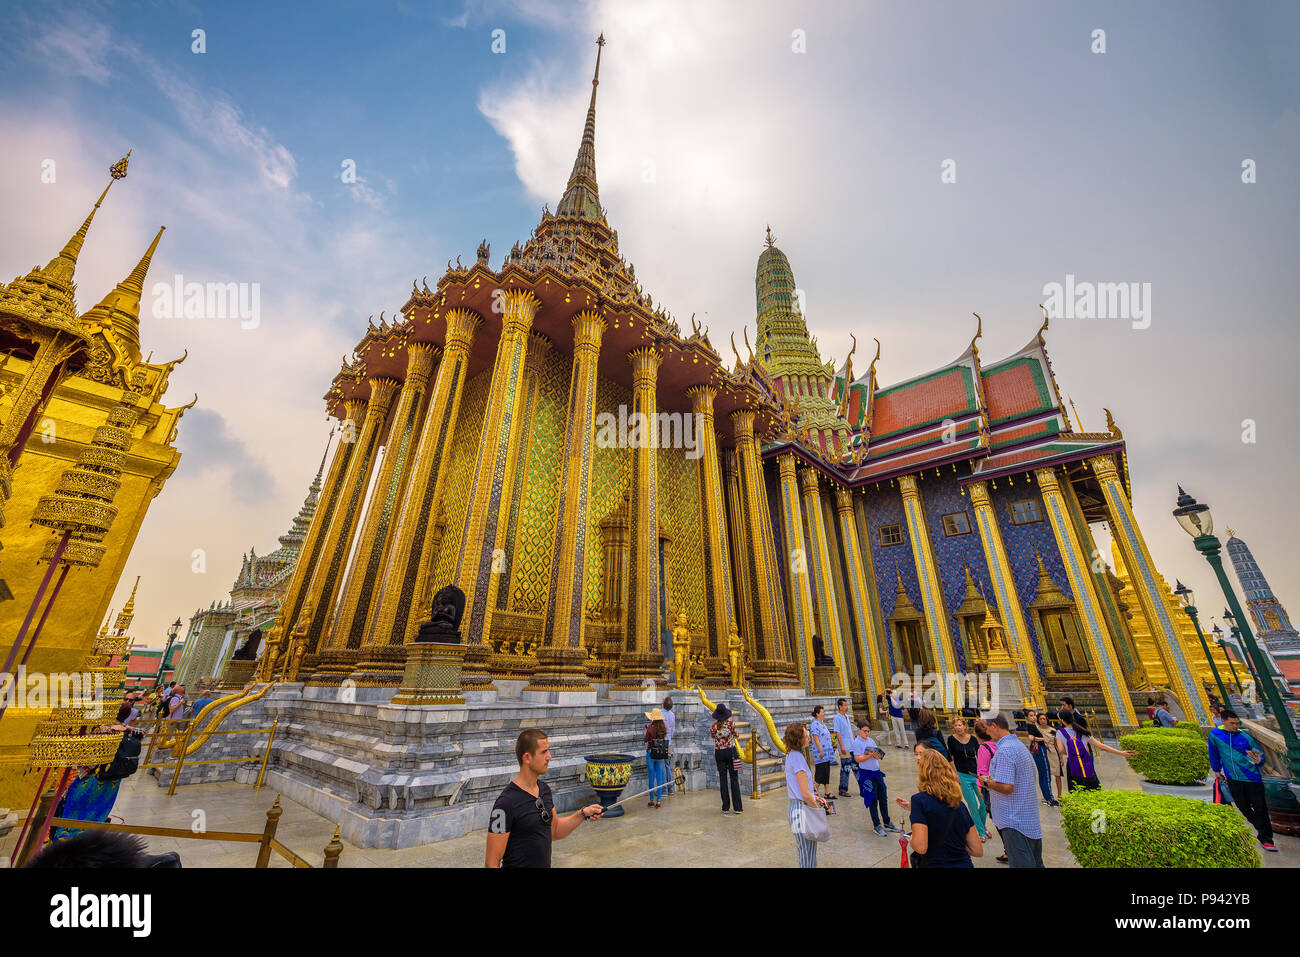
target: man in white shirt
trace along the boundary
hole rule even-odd
[[[850,773],[855,770],[855,764],[850,749],[856,734],[849,713],[849,701],[840,697],[837,701],[837,711],[833,719],[833,729],[838,739],[838,756],[840,760],[840,771],[838,787],[838,796],[848,796],[848,784]]]
[[[852,743],[853,759],[857,763],[859,788],[865,805],[871,813],[875,834],[886,837],[889,832],[901,832],[901,828],[892,824],[889,815],[884,772],[880,770],[879,759],[884,753],[870,736],[870,725],[866,719],[857,719],[858,732]]]

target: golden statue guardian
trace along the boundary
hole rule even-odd
[[[729,634],[727,648],[731,686],[737,688],[742,687],[743,673],[743,644],[734,621],[729,625]]]
[[[678,688],[684,688],[688,687],[690,672],[690,659],[691,633],[687,625],[687,618],[683,609],[679,609],[675,626],[672,632],[676,683]]]

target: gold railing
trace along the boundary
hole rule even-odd
[[[296,868],[313,868],[312,864],[275,838],[279,820],[283,813],[278,794],[275,802],[269,810],[263,832],[219,831],[196,833],[189,828],[179,828],[80,821],[58,817],[49,820],[49,828],[64,827],[85,830],[98,830],[163,837],[238,843],[255,843],[259,845],[255,868],[268,868],[272,850]],[[337,824],[333,836],[323,851],[323,868],[336,868],[343,849]],[[43,839],[37,828],[32,828],[17,855],[16,866],[23,866]]]

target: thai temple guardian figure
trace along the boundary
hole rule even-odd
[[[731,686],[737,688],[742,687],[743,677],[743,644],[734,622],[731,622],[727,646]]]
[[[687,688],[690,677],[691,663],[690,649],[691,645],[691,634],[684,609],[678,609],[676,624],[672,632],[676,682],[677,688]]]
[[[309,597],[305,602],[297,622],[290,636],[290,649],[286,680],[292,682],[297,680],[303,657],[306,653],[313,612],[311,601]]]

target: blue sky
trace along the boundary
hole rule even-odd
[[[1208,571],[1167,515],[1179,480],[1246,538],[1284,602],[1296,592],[1298,518],[1287,497],[1296,466],[1295,283],[1300,165],[1300,9],[1293,4],[605,3],[71,4],[54,16],[39,3],[11,5],[0,61],[0,197],[18,225],[0,234],[0,269],[12,276],[53,255],[101,189],[107,165],[133,147],[131,173],[98,216],[78,273],[83,309],[128,271],[160,223],[168,226],[152,275],[262,284],[261,328],[146,319],[141,338],[164,359],[191,350],[167,397],[178,405],[198,391],[203,414],[186,417],[178,443],[187,458],[153,507],[123,581],[144,574],[139,601],[142,639],[224,593],[249,545],[266,552],[297,510],[328,433],[319,396],[371,316],[400,307],[412,282],[490,239],[494,266],[560,196],[581,132],[597,31],[607,33],[597,124],[597,167],[608,215],[646,288],[684,321],[694,311],[718,343],[754,320],[753,271],[767,222],[791,261],[824,357],[840,361],[853,334],[882,339],[881,379],[895,382],[943,364],[963,351],[982,313],[986,362],[1016,350],[1037,330],[1043,286],[1072,274],[1082,281],[1152,283],[1153,323],[1141,331],[1119,320],[1055,320],[1047,338],[1058,381],[1093,430],[1111,407],[1128,440],[1137,511],[1161,572],[1209,589]],[[38,183],[42,158],[59,160],[58,184]],[[192,548],[209,552],[207,576],[189,573]],[[343,160],[356,160],[359,184],[339,182]],[[207,53],[191,53],[192,29],[205,29]],[[1244,158],[1256,161],[1258,182],[1240,182]],[[941,183],[943,160],[956,160],[957,182]],[[1246,418],[1257,422],[1257,442],[1240,441]],[[1106,30],[1106,53],[1092,53],[1094,29]],[[505,30],[506,52],[491,52],[495,29]]]

